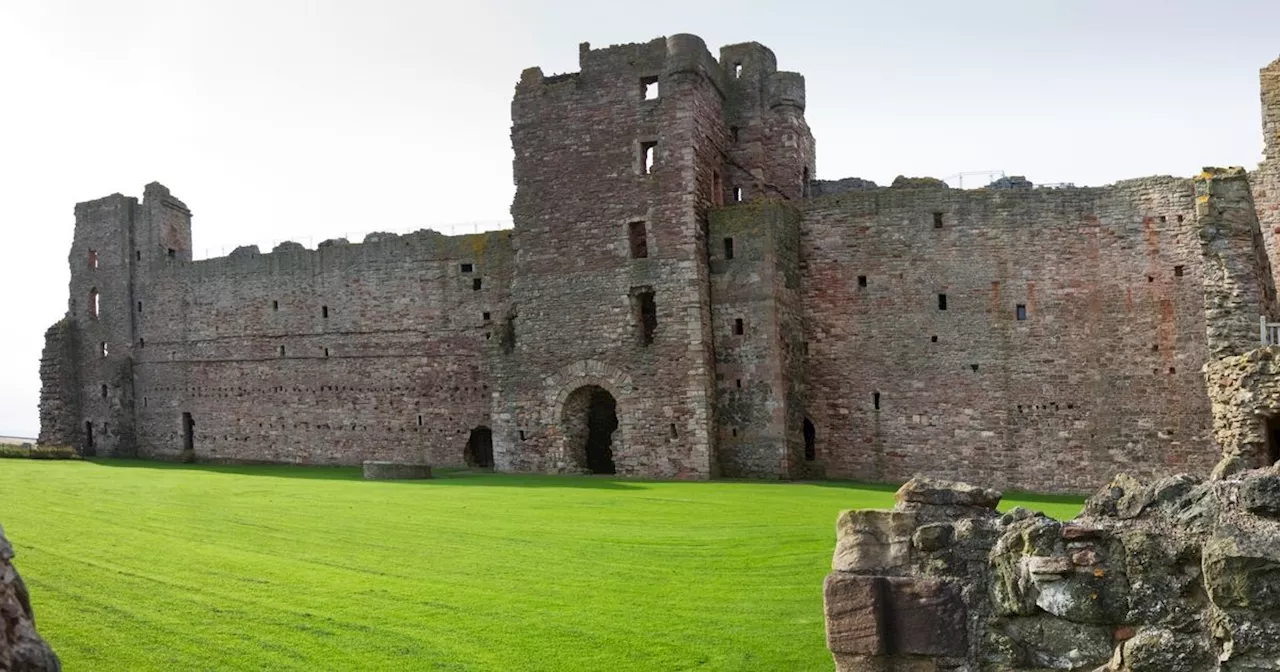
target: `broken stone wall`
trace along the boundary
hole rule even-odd
[[[1280,478],[1274,471],[1252,471],[1214,480],[1179,475],[1146,484],[1122,475],[1089,500],[1081,517],[1063,523],[1023,509],[997,513],[999,493],[961,484],[917,479],[902,486],[893,511],[846,511],[839,516],[833,566],[824,588],[828,643],[839,671],[855,672],[907,670],[914,672],[1004,670],[1008,672],[1058,670],[1161,672],[1255,671],[1280,669],[1280,611],[1276,607],[1280,576]]]

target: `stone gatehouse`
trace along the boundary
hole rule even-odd
[[[587,471],[691,479],[719,477],[905,479],[917,473],[1039,490],[1091,490],[1119,470],[1141,477],[1210,469],[1218,456],[1201,369],[1209,358],[1207,298],[1225,271],[1248,291],[1229,308],[1255,324],[1275,298],[1265,253],[1276,254],[1280,176],[1280,63],[1262,71],[1267,160],[1249,179],[1257,205],[1247,225],[1202,242],[1192,178],[1148,177],[1099,188],[1039,188],[1016,178],[974,190],[951,189],[937,180],[903,178],[886,188],[858,179],[818,181],[814,139],[805,119],[803,76],[778,70],[774,53],[756,42],[721,47],[717,59],[695,35],[676,35],[639,44],[580,49],[580,72],[549,76],[536,67],[522,72],[513,99],[514,230],[459,236],[373,234],[363,241],[239,248],[225,258],[192,260],[192,211],[158,182],[146,186],[141,200],[117,194],[76,205],[68,315],[49,330],[42,365],[41,440],[101,456],[328,464],[390,459],[516,471]]]

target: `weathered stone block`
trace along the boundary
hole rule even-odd
[[[914,504],[941,506],[967,506],[994,509],[1002,498],[1002,494],[999,490],[977,487],[972,485],[917,476],[906,483],[897,491],[895,498],[899,505]]]
[[[830,650],[837,653],[877,656],[885,653],[885,637],[880,615],[882,604],[880,598],[882,587],[882,577],[863,576],[834,571],[827,576],[824,585],[824,598],[827,641]]]
[[[906,566],[910,560],[912,536],[915,526],[915,516],[906,512],[871,510],[853,510],[842,512],[837,521],[837,541],[832,566],[835,571],[858,572],[887,572]]]

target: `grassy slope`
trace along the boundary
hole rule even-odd
[[[829,564],[838,509],[891,506],[892,488],[837,484],[685,483],[616,481],[585,477],[457,475],[424,482],[363,482],[353,469],[282,467],[187,467],[124,462],[102,463],[0,460],[0,519],[18,552],[17,565],[32,590],[38,625],[70,670],[341,669],[392,670],[830,670],[822,626],[821,585]],[[1079,502],[1061,498],[1029,504],[1059,518],[1075,515]]]

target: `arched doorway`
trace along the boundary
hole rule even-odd
[[[472,429],[464,452],[464,460],[468,467],[488,469],[493,468],[493,455],[492,432],[488,426],[478,426]]]
[[[616,470],[613,454],[613,438],[619,424],[616,409],[616,400],[609,392],[596,385],[588,385],[574,391],[565,399],[562,421],[566,442],[565,451],[570,465],[595,474],[615,474]]]

